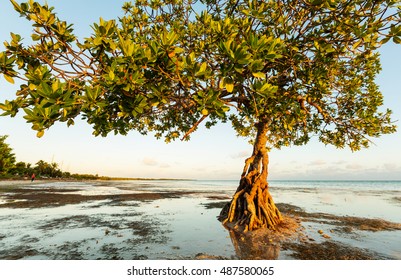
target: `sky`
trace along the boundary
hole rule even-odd
[[[186,142],[178,141],[166,144],[162,139],[158,140],[151,135],[143,136],[134,131],[125,136],[111,134],[105,138],[93,136],[91,127],[77,117],[75,126],[68,127],[63,123],[56,124],[40,139],[19,114],[16,118],[0,117],[0,135],[8,135],[7,142],[15,153],[17,160],[34,164],[40,160],[58,163],[62,170],[74,173],[86,173],[117,177],[208,179],[227,179],[236,180],[240,177],[245,159],[252,153],[252,147],[246,138],[239,138],[229,124],[220,124],[210,129],[202,127],[192,134],[191,140]],[[307,145],[300,147],[287,147],[280,150],[272,150],[270,154],[269,179],[274,180],[401,180],[401,127],[398,132],[373,140],[374,144],[369,148],[354,153],[347,149],[339,149],[319,143],[317,139],[312,139]],[[98,21],[100,16],[106,19],[114,19],[122,15],[121,5],[126,1],[90,0],[47,0],[48,5],[54,6],[59,18],[73,24],[78,38],[84,38],[91,34],[90,25]],[[401,46],[390,43],[380,50],[383,70],[377,78],[377,82],[384,96],[385,103],[383,108],[390,108],[393,112],[393,119],[400,127],[401,113]],[[28,21],[19,17],[8,0],[0,0],[0,42],[10,41],[10,32],[21,34],[23,38],[29,39],[32,28]],[[0,75],[0,102],[12,98],[18,86],[10,84]],[[0,44],[0,51],[4,50],[4,46]]]

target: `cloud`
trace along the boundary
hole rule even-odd
[[[232,154],[230,157],[233,159],[244,159],[248,157],[249,155],[250,157],[250,151],[248,150],[245,150],[241,151],[235,154]]]
[[[361,170],[365,169],[365,167],[357,163],[353,163],[346,165],[346,169],[355,170]]]
[[[168,168],[171,166],[167,163],[162,163],[158,166],[160,166],[160,168]]]
[[[319,166],[326,165],[326,161],[322,160],[315,160],[313,161],[312,161],[308,164],[314,166]]]
[[[385,163],[384,162],[383,167],[386,171],[396,171],[400,169],[398,165],[394,163]]]
[[[149,157],[145,157],[142,161],[143,164],[147,166],[150,166],[162,168],[164,169],[172,167],[170,165],[170,164],[162,162],[160,162],[153,158]]]
[[[142,161],[142,163],[148,166],[157,166],[158,164],[158,163],[155,159],[147,157],[145,157]]]

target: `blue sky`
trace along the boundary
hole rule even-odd
[[[46,132],[44,138],[36,139],[36,134],[20,115],[15,118],[0,117],[0,135],[9,135],[8,142],[13,149],[18,161],[35,163],[40,159],[57,162],[64,171],[112,176],[129,177],[217,179],[238,179],[243,167],[244,159],[253,151],[247,139],[237,137],[229,124],[220,124],[209,130],[201,128],[192,135],[191,141],[187,142],[178,141],[168,144],[149,135],[144,137],[134,131],[125,136],[110,135],[106,138],[94,137],[90,126],[77,118],[76,125],[68,128],[64,123],[56,125]],[[401,180],[401,131],[391,135],[385,135],[378,139],[373,139],[375,144],[368,149],[353,153],[346,149],[342,150],[321,144],[315,139],[303,147],[290,147],[270,152],[269,179],[358,179]],[[80,1],[74,0],[48,0],[49,5],[55,6],[59,17],[74,24],[77,36],[83,38],[91,33],[90,25],[101,17],[108,20],[122,15],[121,7],[124,1],[91,0]],[[388,44],[381,49],[382,71],[377,80],[385,99],[385,107],[393,110],[393,120],[401,120],[401,45]],[[29,39],[32,26],[24,19],[19,17],[8,0],[0,0],[0,9],[2,13],[0,20],[0,42],[9,41],[11,31],[20,34],[25,38]],[[12,98],[17,86],[9,84],[0,76],[0,102]],[[0,51],[5,48],[1,44]]]

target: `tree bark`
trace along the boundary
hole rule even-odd
[[[269,157],[268,159],[267,140],[268,124],[261,122],[256,125],[257,129],[257,133],[252,156],[246,159],[244,169],[241,178],[239,186],[236,191],[231,202],[223,209],[220,215],[220,219],[224,224],[233,223],[236,228],[240,227],[244,232],[264,228],[275,229],[278,224],[282,221],[282,217],[273,200],[269,192],[267,180]]]

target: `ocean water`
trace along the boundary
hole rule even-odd
[[[399,223],[401,222],[401,204],[399,200],[401,197],[401,181],[272,181],[270,184],[270,190],[276,202],[286,203],[296,205],[308,212],[321,212],[345,216],[354,216],[372,218],[380,218]]]
[[[395,222],[401,222],[401,181],[305,181],[273,180],[269,182],[270,191],[276,203],[285,203],[297,206],[308,212],[321,212],[345,216],[358,216],[370,218],[380,218]],[[98,195],[151,192],[196,192],[198,197],[206,196],[221,195],[229,200],[237,188],[240,181],[234,180],[140,180],[136,181],[118,181],[106,182],[100,189],[98,184],[93,184],[85,182],[61,182],[47,183],[43,185],[54,188],[65,188],[67,183],[69,187],[77,189],[76,194]],[[43,188],[40,183],[36,188]]]
[[[274,180],[269,181],[270,191],[276,203],[286,203],[298,206],[309,212],[323,212],[337,215],[352,216],[359,216],[371,218],[381,218],[396,222],[401,222],[401,181],[313,181]],[[205,189],[211,188],[224,190],[227,193],[234,192],[238,183],[237,181],[196,181],[190,184],[195,188],[199,188],[203,185]]]
[[[401,222],[401,181],[297,181],[273,180],[269,181],[270,191],[276,203],[285,203],[297,206],[308,212],[322,212],[336,215],[386,219],[393,222]],[[146,180],[142,181],[119,181],[111,182],[100,188],[95,184],[89,187],[87,183],[72,183],[76,189],[82,184],[82,189],[76,192],[89,195],[113,193],[152,192],[171,192],[180,191],[201,193],[197,196],[223,195],[229,200],[235,192],[240,181],[232,180]],[[64,187],[65,183],[50,183],[55,187]]]
[[[337,181],[329,180],[270,180],[269,183],[270,188],[295,189],[300,189],[305,188],[310,189],[351,190],[386,191],[401,191],[401,181],[359,181],[351,180],[353,181],[341,180]],[[208,189],[218,188],[223,190],[228,189],[235,190],[239,183],[239,180],[196,180],[192,181],[180,181],[176,182],[168,181],[164,183],[158,180],[158,184],[163,185],[163,184],[172,186],[181,184],[185,185],[189,188],[191,187],[199,189],[201,188]]]
[[[308,212],[326,213],[344,216],[354,216],[372,218],[379,218],[394,222],[401,223],[401,181],[301,181],[274,180],[269,181],[270,191],[276,203],[282,203],[291,204],[299,207]],[[239,182],[234,180],[194,180],[192,181],[140,181],[127,183],[126,188],[130,188],[135,185],[143,190],[152,191],[194,191],[208,193],[219,193],[230,197],[234,194]]]
[[[315,181],[313,180],[289,181],[283,180],[274,180],[270,181],[270,187],[285,188],[297,188],[320,189],[345,190],[350,190],[383,191],[401,191],[401,181],[375,181],[353,180],[350,181],[346,180],[333,181],[317,180]]]
[[[269,183],[270,188],[299,189],[305,188],[310,189],[351,190],[386,191],[401,191],[401,181],[357,181],[353,180],[351,181],[341,180],[337,181],[313,180],[270,180]],[[127,181],[133,185],[139,185],[144,187],[156,189],[158,188],[173,189],[189,190],[193,189],[210,191],[211,190],[235,190],[239,184],[239,180],[176,180],[178,181],[170,180],[150,180],[148,181]]]
[[[309,189],[354,190],[383,191],[401,191],[401,180],[397,181],[391,180],[387,181],[383,180],[384,181],[342,180],[335,181],[333,180],[269,180],[269,184],[270,188],[299,189],[305,188]],[[124,187],[128,188],[135,187],[145,188],[149,190],[171,189],[174,190],[203,190],[207,191],[220,190],[235,190],[239,184],[239,180],[134,180],[130,181],[104,181],[105,185],[109,182],[120,187]],[[67,186],[76,187],[88,186],[89,183],[94,181],[72,182],[62,182],[64,181],[49,182],[43,181],[30,187],[36,188],[34,187],[50,186],[56,188],[63,188]],[[0,182],[4,185],[8,182]]]

